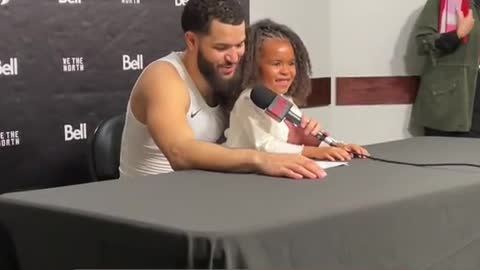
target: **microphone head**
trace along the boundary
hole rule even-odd
[[[264,109],[268,108],[273,101],[277,95],[269,89],[262,85],[256,85],[252,90],[250,94],[250,97],[254,104],[258,107],[262,109]]]

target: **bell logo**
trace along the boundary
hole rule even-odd
[[[123,70],[139,70],[143,69],[143,55],[139,54],[136,57],[136,59],[131,59],[129,55],[123,55]]]
[[[122,0],[122,4],[131,4],[135,5],[140,4],[140,0]]]
[[[77,129],[73,129],[75,128],[71,125],[64,125],[64,131],[65,141],[80,140],[86,140],[87,138],[87,128],[86,123],[81,123],[79,128]]]
[[[175,6],[179,7],[180,6],[185,6],[188,2],[190,0],[175,0]]]
[[[59,3],[62,4],[81,4],[82,2],[82,0],[59,0]]]
[[[8,4],[10,0],[1,0],[0,3],[0,5],[4,5]]]
[[[18,59],[16,58],[10,58],[9,63],[2,64],[2,61],[0,61],[0,76],[2,75],[7,76],[11,76],[18,75]]]

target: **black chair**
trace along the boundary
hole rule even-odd
[[[90,156],[89,161],[92,178],[97,181],[105,180],[118,179],[119,177],[119,171],[120,151],[122,134],[125,120],[125,114],[117,115],[105,120],[99,124],[95,131],[90,144]]]

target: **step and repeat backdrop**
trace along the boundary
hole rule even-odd
[[[98,124],[104,119],[124,112],[131,89],[136,79],[146,65],[173,50],[184,49],[180,20],[182,9],[189,0],[0,0],[0,193],[81,183],[90,181],[88,165],[88,141]],[[249,11],[249,0],[242,0],[245,10]]]

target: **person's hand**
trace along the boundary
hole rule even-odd
[[[348,153],[345,149],[338,147],[311,147],[305,146],[307,147],[304,147],[303,155],[307,157],[320,160],[337,161],[347,161],[351,160],[352,157],[350,153]]]
[[[301,126],[304,130],[304,134],[306,135],[310,135],[315,136],[321,131],[322,126],[316,121],[306,116],[302,116],[301,122]]]
[[[350,153],[357,154],[359,158],[365,158],[368,156],[370,156],[369,152],[364,148],[358,145],[352,144],[348,144],[344,145],[339,146],[344,149]]]
[[[463,13],[459,8],[457,11],[457,28],[456,33],[457,31],[457,36],[461,39],[468,35],[472,30],[475,22],[474,17],[473,19],[472,9],[469,9],[469,10],[466,16]]]
[[[297,154],[274,154],[262,152],[259,152],[259,157],[257,160],[257,167],[259,173],[271,176],[287,177],[295,179],[309,178],[310,179],[319,179],[323,178],[328,174],[312,160],[304,156]]]

